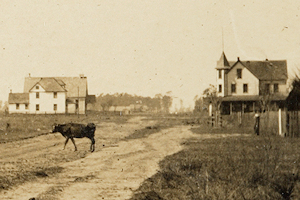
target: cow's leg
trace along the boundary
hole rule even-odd
[[[68,144],[69,138],[70,137],[66,137],[66,140],[64,144],[63,151],[65,149],[67,142]]]
[[[94,152],[95,148],[95,142],[94,138],[89,138],[91,139],[91,143],[90,150],[92,152]]]
[[[72,143],[73,142],[75,149],[76,152],[77,150],[77,148],[75,142],[73,138],[71,138]]]

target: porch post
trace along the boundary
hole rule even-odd
[[[244,114],[244,102],[241,103],[242,108],[242,112],[240,113]]]
[[[230,102],[230,116],[232,113],[232,109],[233,105],[232,107],[232,102]]]

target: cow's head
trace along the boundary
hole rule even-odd
[[[93,123],[89,123],[88,122],[87,127],[90,133],[91,131],[92,133],[95,132],[96,128],[96,125]]]
[[[52,125],[52,133],[58,132],[58,123],[57,125],[56,123]]]

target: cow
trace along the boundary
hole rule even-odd
[[[73,143],[75,148],[75,151],[77,151],[77,148],[75,143],[74,138],[82,138],[86,137],[90,139],[91,141],[90,151],[93,152],[95,149],[95,144],[94,133],[96,129],[96,127],[94,123],[88,123],[87,125],[74,123],[67,123],[65,124],[58,124],[54,125],[52,132],[52,133],[59,132],[66,138],[66,139],[63,150],[64,149],[65,149],[67,143],[70,138]]]

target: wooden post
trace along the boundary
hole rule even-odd
[[[244,102],[242,102],[241,107],[242,105],[242,109],[241,114],[244,114]]]
[[[278,114],[278,130],[279,128],[278,132],[280,136],[284,136],[282,134],[282,125],[281,114],[281,110],[279,107]]]
[[[209,116],[212,116],[212,103],[210,103],[209,106]]]

